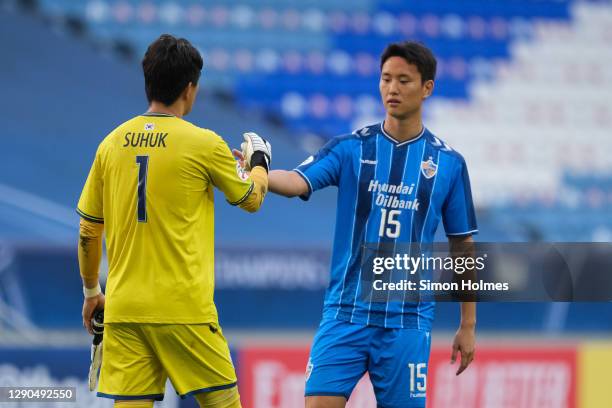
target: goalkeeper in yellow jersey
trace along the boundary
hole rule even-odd
[[[238,166],[224,140],[212,131],[198,127],[182,119],[192,108],[198,89],[198,82],[203,64],[200,54],[187,40],[164,34],[147,48],[142,64],[149,107],[147,112],[124,123],[111,132],[100,144],[79,201],[77,211],[80,215],[79,262],[84,288],[83,323],[91,333],[91,319],[95,311],[104,309],[105,328],[98,396],[114,399],[116,407],[153,407],[153,400],[162,400],[167,377],[181,396],[194,395],[201,406],[224,408],[240,407],[236,376],[226,341],[218,324],[217,312],[213,301],[214,279],[214,187],[221,189],[229,203],[250,212],[259,210],[267,190],[267,175],[271,152],[270,144],[252,132],[244,134],[245,144],[252,152],[249,175]],[[98,271],[102,250],[102,234],[105,233],[109,266],[105,300],[98,281]]]

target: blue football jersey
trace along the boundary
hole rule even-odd
[[[379,243],[404,244],[433,242],[435,232],[441,219],[447,235],[466,235],[478,232],[467,168],[463,157],[444,142],[424,128],[419,136],[408,141],[398,142],[384,132],[383,124],[376,124],[332,139],[314,156],[310,157],[294,170],[307,181],[309,192],[301,198],[307,200],[314,191],[333,185],[338,187],[337,210],[330,283],[325,295],[324,316],[360,324],[396,328],[415,328],[430,331],[434,313],[434,302],[416,301],[379,302],[365,299],[360,295],[362,275],[363,249],[365,244]]]

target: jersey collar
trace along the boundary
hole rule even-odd
[[[424,126],[418,136],[409,140],[404,141],[400,142],[395,139],[384,130],[384,121],[380,123],[381,133],[387,138],[397,147],[412,143],[417,141],[425,134],[426,130]]]
[[[158,117],[176,117],[175,115],[163,113],[153,112],[146,112],[141,115],[141,116]]]

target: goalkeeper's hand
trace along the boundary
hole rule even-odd
[[[100,293],[96,295],[91,297],[85,297],[84,299],[82,313],[83,325],[87,330],[90,334],[94,334],[92,326],[92,321],[94,314],[97,310],[103,310],[105,306],[105,297],[103,293]]]
[[[245,170],[249,171],[257,166],[261,166],[265,168],[268,173],[271,160],[271,147],[270,143],[255,133],[251,132],[243,133],[244,141],[241,145],[243,158],[245,163]]]

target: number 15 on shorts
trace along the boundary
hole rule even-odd
[[[411,397],[424,397],[426,392],[427,368],[427,363],[409,363],[408,367],[410,371],[410,389]]]

